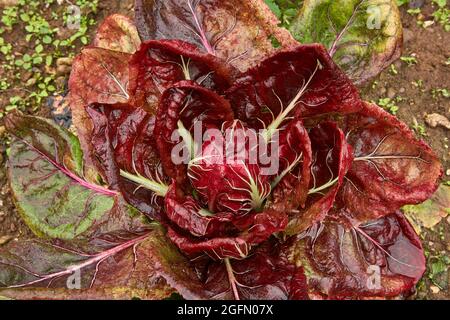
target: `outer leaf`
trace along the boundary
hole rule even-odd
[[[119,204],[119,199],[116,192],[86,181],[83,176],[82,153],[78,140],[68,132],[45,119],[21,115],[17,113],[12,113],[6,119],[6,125],[8,129],[15,137],[11,145],[11,151],[9,163],[9,174],[11,186],[17,206],[21,215],[33,231],[38,235],[64,239],[72,239],[81,235],[86,236],[91,233],[100,230],[117,230],[117,222],[132,225],[131,217]]]
[[[155,255],[154,238],[164,237],[160,230],[146,230],[139,233],[120,232],[100,235],[90,240],[75,241],[70,243],[56,242],[46,242],[38,240],[26,240],[18,242],[11,242],[0,249],[0,291],[2,295],[15,298],[38,299],[130,299],[134,298],[149,299],[161,299],[167,297],[173,292],[160,277],[154,267],[159,257]],[[27,291],[20,289],[27,287]]]
[[[400,57],[402,42],[402,28],[399,11],[395,0],[306,0],[297,18],[292,22],[290,30],[296,39],[303,43],[321,43],[325,45],[336,62],[349,76],[355,83],[360,84],[376,76],[394,61]]]
[[[180,39],[202,47],[204,51],[222,58],[243,72],[253,66],[265,56],[275,51],[272,41],[275,39],[284,46],[294,45],[295,41],[286,29],[278,28],[279,21],[262,0],[239,1],[235,0],[228,1],[208,0],[137,0],[135,5],[137,27],[142,39],[146,40],[153,39]]]
[[[352,148],[346,141],[344,133],[339,129],[335,123],[329,122],[325,122],[310,131],[313,160],[311,168],[311,177],[310,181],[309,194],[305,207],[298,210],[294,210],[285,232],[289,235],[295,235],[304,231],[316,223],[324,220],[327,214],[333,206],[339,189],[343,183],[346,174],[352,165],[353,157]]]
[[[320,298],[336,299],[393,298],[401,295],[408,296],[425,271],[425,259],[420,241],[411,226],[401,213],[394,213],[378,220],[366,223],[357,227],[346,222],[340,223],[329,219],[323,223],[311,229],[304,238],[295,243],[292,248],[291,255],[298,265],[302,265],[306,271],[311,298]]]
[[[242,261],[231,260],[229,265],[234,272],[229,273],[225,262],[197,261],[194,269],[194,264],[172,250],[170,244],[160,239],[157,247],[163,259],[158,260],[157,269],[165,278],[169,284],[173,287],[186,299],[234,299],[238,297],[242,299],[257,300],[288,299],[307,299],[306,292],[306,281],[302,268],[298,268],[291,264],[283,253],[280,245],[276,240],[272,239],[257,249],[251,257]]]
[[[450,215],[450,187],[443,184],[441,184],[437,192],[428,200],[421,204],[417,205],[411,205],[405,206],[401,209],[410,220],[412,220],[414,226],[417,227],[416,231],[420,231],[421,227],[429,228],[430,229],[437,225],[442,219]]]
[[[91,117],[94,127],[92,138],[93,152],[100,163],[99,167],[110,185],[121,192],[125,199],[136,208],[151,218],[160,218],[160,208],[161,204],[156,197],[154,192],[121,176],[121,170],[137,177],[161,182],[165,182],[166,178],[163,174],[154,139],[154,133],[155,117],[142,109],[138,109],[128,105],[111,105],[95,104],[88,107],[87,111]]]
[[[110,50],[132,54],[138,50],[141,43],[136,27],[131,19],[125,16],[117,14],[113,14],[105,19],[98,29],[95,38],[93,42],[93,46]]]
[[[315,44],[316,45],[302,45],[290,50],[280,52],[261,62],[259,66],[250,70],[238,78],[235,84],[226,95],[234,109],[236,118],[248,123],[251,128],[260,128],[262,122],[270,129],[276,124],[275,129],[281,129],[285,120],[293,116],[300,117],[310,117],[323,114],[338,113],[346,113],[358,111],[361,107],[360,99],[357,90],[343,72],[334,64],[323,46]]]
[[[221,93],[229,87],[231,82],[232,70],[224,66],[223,62],[219,60],[214,56],[203,53],[195,45],[178,40],[162,40],[160,41],[148,41],[143,43],[130,62],[130,86],[129,91],[133,99],[135,105],[139,107],[145,104],[148,111],[154,112],[157,108],[159,98],[165,89],[180,81],[185,80],[194,81],[207,88],[215,90]]]
[[[272,300],[308,300],[306,280],[302,267],[297,267],[289,262],[288,258],[284,252],[281,244],[277,240],[271,239],[254,251],[253,255],[247,259],[241,261],[233,260],[223,263],[214,263],[208,266],[205,288],[215,293],[214,299]]]
[[[416,139],[413,132],[403,123],[396,118],[375,105],[366,104],[360,113],[350,116],[347,120],[346,134],[349,142],[353,147],[355,159],[351,169],[347,175],[346,180],[340,195],[344,207],[353,214],[355,219],[363,222],[377,218],[398,210],[406,204],[418,204],[428,199],[436,190],[438,186],[438,181],[444,171],[437,157],[427,144]]]
[[[126,103],[129,98],[127,89],[129,80],[128,65],[131,55],[126,53],[97,48],[88,48],[83,50],[80,55],[76,58],[72,67],[72,72],[69,81],[69,87],[70,91],[68,99],[72,111],[73,123],[77,129],[79,138],[82,146],[85,151],[85,159],[88,166],[97,162],[91,157],[92,147],[90,143],[92,132],[92,124],[88,115],[85,110],[85,107],[93,103],[103,103],[107,104],[122,103]]]

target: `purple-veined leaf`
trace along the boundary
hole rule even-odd
[[[13,138],[8,169],[11,186],[16,204],[22,217],[27,224],[37,235],[54,238],[65,239],[71,239],[82,236],[86,237],[94,233],[118,230],[126,226],[131,228],[139,224],[133,217],[130,210],[123,202],[118,192],[96,183],[88,182],[83,175],[82,153],[78,140],[73,135],[46,119],[22,115],[18,113],[10,113],[6,119],[5,124],[9,131],[13,134]]]
[[[406,297],[414,290],[414,286],[422,276],[425,270],[425,259],[420,240],[402,213],[398,212],[374,221],[368,221],[363,224],[353,225],[342,213],[338,213],[339,221],[327,218],[324,222],[315,225],[305,233],[291,240],[293,244],[289,254],[295,262],[305,268],[308,280],[309,294],[311,298],[320,299],[354,299]]]
[[[409,204],[418,204],[428,199],[437,189],[439,179],[443,173],[443,169],[437,157],[428,145],[415,137],[413,132],[403,123],[376,105],[366,103],[361,111],[347,118],[345,131],[348,142],[354,148],[354,161],[350,170],[347,175],[339,197],[341,202],[338,206],[343,206],[355,215],[354,219],[361,221],[371,220],[399,210],[403,206]]]
[[[90,239],[82,240],[74,240],[70,242],[35,240],[22,240],[18,242],[12,242],[0,248],[0,294],[11,298],[26,299],[130,299],[134,298],[147,299],[160,299],[165,298],[173,292],[158,272],[155,267],[159,258],[158,253],[162,248],[158,239],[165,237],[159,226],[133,233],[128,231],[100,234]]]
[[[279,22],[267,6],[263,0],[240,1],[236,0],[227,1],[209,0],[137,0],[135,5],[136,11],[136,24],[142,39],[146,40],[155,39],[180,39],[195,44],[209,54],[216,55],[242,71],[245,71],[267,55],[275,51],[274,41],[286,47],[290,46],[296,43],[287,30],[278,27]]]

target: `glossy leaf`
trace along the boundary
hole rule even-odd
[[[227,89],[230,85],[233,71],[227,67],[223,65],[223,63],[213,56],[200,51],[197,47],[189,43],[178,40],[166,40],[162,41],[145,41],[130,61],[130,85],[129,90],[134,104],[141,108],[143,104],[149,112],[154,112],[158,107],[158,100],[165,90],[176,83],[183,80],[192,81],[207,88],[216,90],[220,93]]]
[[[189,163],[188,174],[191,184],[195,189],[204,205],[212,212],[229,212],[235,215],[245,215],[255,211],[261,211],[264,207],[264,202],[271,193],[270,176],[263,171],[263,166],[257,162],[256,155],[251,152],[257,147],[262,147],[262,150],[267,150],[262,144],[262,139],[255,130],[251,130],[240,121],[224,122],[221,130],[207,139],[201,147],[201,155],[196,157]]]
[[[167,175],[181,184],[187,183],[187,163],[190,158],[181,157],[182,163],[177,163],[173,159],[175,147],[180,145],[183,140],[180,136],[177,140],[173,138],[181,123],[188,132],[193,132],[194,128],[194,124],[198,121],[202,121],[203,126],[212,126],[219,127],[225,121],[233,120],[233,114],[229,102],[214,92],[204,88],[191,81],[183,81],[166,90],[160,100],[158,112],[156,119],[155,132],[157,146],[164,170]]]
[[[180,39],[194,44],[209,54],[215,55],[242,71],[246,70],[250,67],[255,65],[267,55],[275,51],[273,43],[274,39],[283,46],[295,45],[295,41],[287,30],[278,27],[279,21],[262,0],[241,1],[195,0],[137,0],[135,6],[137,27],[142,39],[146,40],[155,39]]]
[[[135,108],[129,105],[112,105],[96,104],[88,107],[88,111],[94,126],[92,135],[93,153],[100,163],[99,168],[111,187],[121,192],[125,199],[132,205],[151,218],[159,217],[162,203],[158,199],[154,189],[145,188],[145,181],[152,181],[163,186],[167,179],[162,170],[154,139],[155,117],[142,109]],[[124,173],[128,174],[129,178],[123,177]],[[130,180],[133,176],[135,180]]]
[[[366,104],[360,113],[350,116],[347,120],[346,134],[349,144],[353,146],[355,159],[351,169],[346,176],[346,181],[341,191],[342,205],[355,215],[354,218],[360,221],[372,220],[400,209],[403,205],[421,203],[430,197],[436,190],[438,186],[437,182],[444,171],[437,157],[427,144],[415,138],[414,133],[403,123],[376,105]]]
[[[10,183],[17,206],[21,215],[29,227],[38,235],[54,238],[67,239],[72,239],[81,235],[86,236],[99,230],[117,230],[114,224],[119,221],[132,225],[132,218],[122,205],[118,193],[103,186],[86,181],[83,176],[82,152],[78,140],[71,134],[47,120],[40,118],[11,113],[6,119],[5,123],[8,129],[14,136],[11,146],[9,168]]]
[[[298,16],[291,24],[290,30],[296,39],[302,43],[321,43],[325,45],[336,62],[356,84],[361,84],[378,75],[384,69],[400,57],[403,37],[401,21],[399,11],[395,0],[310,0],[306,0]]]
[[[214,299],[241,300],[308,300],[306,278],[302,268],[290,263],[287,256],[282,252],[282,246],[277,240],[271,239],[257,249],[251,257],[242,261],[233,260],[220,263],[213,263],[208,266],[205,288],[215,293]]]
[[[131,19],[125,16],[118,14],[113,14],[105,19],[98,29],[95,38],[93,42],[93,46],[110,50],[132,54],[139,49],[141,42],[136,27]]]
[[[309,137],[309,134],[303,125],[303,122],[299,120],[294,120],[289,123],[286,129],[282,131],[279,144],[280,169],[278,174],[272,182],[273,196],[271,207],[280,211],[289,212],[305,205],[306,200],[308,196],[311,177],[312,151],[311,141]]]
[[[308,189],[308,198],[304,208],[299,208],[299,210],[293,210],[289,223],[285,231],[287,235],[295,235],[304,231],[316,223],[325,219],[327,214],[334,205],[336,196],[340,188],[344,181],[344,178],[351,166],[353,158],[352,148],[347,143],[343,132],[339,129],[335,123],[329,122],[325,122],[310,131],[313,160],[312,159],[310,185]]]
[[[309,294],[312,299],[351,299],[408,297],[425,271],[425,259],[420,241],[411,226],[401,213],[394,213],[378,220],[370,221],[358,226],[351,225],[348,220],[339,222],[329,219],[311,229],[296,242],[291,249],[291,255],[298,265],[302,265],[305,269],[308,278]]]
[[[244,230],[235,236],[232,232],[226,237],[218,237],[209,239],[196,237],[178,231],[174,228],[169,228],[168,232],[168,236],[177,246],[181,251],[189,256],[196,257],[206,254],[213,259],[236,259],[240,260],[248,258],[252,253],[252,248],[262,243],[270,238],[272,234],[282,231],[286,227],[287,221],[287,216],[283,213],[268,209],[261,213],[251,214],[240,222],[236,221],[234,224],[241,227]]]
[[[282,51],[261,62],[259,66],[250,70],[239,77],[232,88],[228,91],[227,96],[234,109],[236,118],[248,123],[251,128],[260,128],[262,122],[270,130],[281,129],[288,119],[293,116],[300,117],[309,117],[333,113],[347,113],[357,111],[362,107],[357,90],[346,76],[339,69],[330,58],[324,47],[319,44],[298,46],[294,49]]]

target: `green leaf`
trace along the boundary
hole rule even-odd
[[[437,191],[432,197],[432,198],[419,205],[409,205],[402,208],[403,211],[412,223],[415,229],[419,233],[421,234],[422,228],[426,228],[430,229],[437,225],[443,218],[447,217],[450,213],[450,186],[444,185],[446,184],[442,184]]]
[[[99,185],[86,181],[83,176],[82,152],[77,138],[52,122],[42,118],[27,116],[15,112],[8,115],[4,123],[14,137],[12,141],[9,159],[9,170],[10,182],[15,201],[20,214],[29,227],[39,236],[63,239],[72,239],[81,235],[87,236],[100,230],[116,230],[122,228],[124,224],[129,225],[134,223],[127,207],[123,205],[123,200],[119,198],[116,192]]]
[[[281,9],[280,8],[276,2],[276,0],[265,0],[265,2],[267,5],[278,18],[281,19],[282,15]]]
[[[322,43],[329,49],[330,54],[341,68],[346,71],[350,78],[357,84],[363,83],[376,76],[393,62],[400,57],[402,41],[402,29],[399,11],[396,2],[392,0],[306,0],[298,16],[291,25],[290,30],[296,39],[303,43]]]

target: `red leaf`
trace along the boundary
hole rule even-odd
[[[311,296],[333,299],[378,298],[392,298],[402,295],[409,295],[425,270],[425,260],[419,238],[411,226],[401,213],[394,213],[383,218],[357,226],[352,226],[349,221],[341,218],[339,222],[329,219],[313,228],[300,240],[293,245],[291,254],[297,259],[301,260],[303,265],[311,271],[308,280]]]
[[[178,227],[186,231],[190,232],[192,236],[209,238],[216,237],[222,237],[232,233],[238,232],[237,228],[233,225],[233,213],[216,213],[213,215],[207,215],[202,214],[202,209],[198,202],[193,197],[184,195],[180,196],[176,193],[183,192],[177,188],[176,184],[173,184],[170,188],[165,198],[165,207],[167,217]]]
[[[334,64],[323,45],[316,44],[312,45],[302,45],[290,50],[280,52],[263,61],[257,66],[239,77],[232,88],[228,91],[227,96],[233,107],[237,118],[248,123],[250,127],[260,128],[262,122],[267,126],[273,125],[275,121],[280,122],[276,128],[280,128],[285,120],[291,116],[302,117],[309,117],[332,113],[348,113],[357,111],[362,107],[357,90],[343,72]]]
[[[281,132],[279,149],[280,167],[279,175],[277,179],[282,178],[279,183],[273,190],[274,204],[270,205],[275,209],[286,212],[296,209],[300,206],[304,206],[307,198],[310,184],[312,156],[311,142],[307,130],[305,129],[301,120],[294,120],[289,123],[287,128]]]
[[[159,98],[165,90],[177,82],[184,80],[191,80],[209,89],[216,90],[220,93],[227,89],[231,85],[232,70],[225,66],[222,61],[213,56],[203,53],[195,46],[189,43],[178,40],[163,40],[159,41],[148,41],[143,43],[140,48],[133,56],[130,62],[130,83],[129,92],[133,98],[135,106],[141,106],[146,103],[149,110],[156,110]]]
[[[288,258],[283,251],[282,245],[276,239],[271,239],[257,249],[252,256],[247,259],[241,261],[237,260],[230,260],[223,262],[215,262],[208,265],[205,285],[205,289],[215,294],[212,298],[217,299],[262,300],[308,300],[306,278],[302,267],[297,267],[289,262]]]
[[[156,121],[155,134],[160,157],[166,174],[178,183],[183,184],[187,181],[187,164],[176,164],[172,159],[174,149],[181,141],[172,139],[174,133],[178,128],[180,120],[187,130],[192,131],[196,121],[202,121],[204,125],[220,126],[224,121],[228,121],[233,119],[233,114],[229,102],[217,94],[196,84],[191,81],[183,81],[176,84],[164,92],[161,98]]]
[[[250,154],[250,150],[260,145],[262,137],[258,136],[257,132],[248,128],[240,121],[223,123],[222,129],[203,143],[201,156],[193,160],[188,167],[188,174],[191,183],[198,193],[203,202],[211,212],[227,211],[237,215],[245,215],[254,210],[260,210],[264,205],[265,199],[270,195],[271,189],[269,181],[269,175],[263,173],[257,158],[258,154]]]
[[[430,197],[436,190],[438,186],[438,181],[443,171],[442,167],[437,157],[427,144],[416,139],[413,133],[405,124],[375,105],[366,104],[362,111],[348,118],[346,131],[349,143],[354,147],[355,160],[348,174],[340,195],[344,208],[353,214],[355,219],[363,222],[383,216],[399,209],[404,205],[421,203]]]
[[[72,111],[73,123],[77,129],[79,138],[84,151],[86,166],[93,165],[97,161],[91,157],[92,147],[90,142],[93,128],[89,116],[85,111],[85,107],[93,103],[103,103],[107,104],[122,103],[126,103],[129,98],[127,90],[129,80],[128,63],[131,58],[130,54],[98,48],[87,47],[78,55],[73,64],[69,82],[69,91],[68,101]]]
[[[165,180],[160,164],[159,156],[157,152],[154,140],[154,127],[155,117],[140,109],[136,109],[128,105],[92,105],[87,109],[94,124],[94,129],[91,142],[93,146],[95,155],[99,161],[101,170],[109,185],[116,189],[121,191],[127,201],[146,215],[152,218],[160,218],[160,202],[156,197],[155,193],[121,176],[121,170],[131,174],[153,180]]]
[[[254,65],[266,56],[276,50],[272,43],[274,38],[284,46],[288,47],[297,43],[286,29],[278,27],[279,22],[263,0],[250,0],[246,1],[232,0],[223,1],[213,0],[138,0],[135,7],[137,27],[141,36],[144,40],[157,39],[180,39],[194,44],[210,54],[218,56],[228,63],[243,71]]]
[[[250,215],[246,218],[244,223],[248,228],[236,236],[228,235],[228,237],[218,237],[210,239],[200,238],[196,238],[182,233],[170,228],[168,232],[168,237],[179,247],[181,251],[190,256],[197,256],[206,254],[214,259],[224,259],[228,258],[239,259],[245,259],[249,256],[253,247],[266,241],[274,233],[284,230],[287,223],[287,215],[272,210],[268,210],[260,213]],[[235,224],[238,225],[240,221],[236,221]]]
[[[308,192],[309,194],[305,207],[295,211],[286,230],[287,235],[294,235],[302,232],[314,224],[325,219],[327,214],[334,204],[336,196],[352,163],[353,157],[352,148],[346,141],[344,133],[332,122],[325,122],[310,131],[310,136],[312,148],[313,160],[311,168],[311,184]]]

